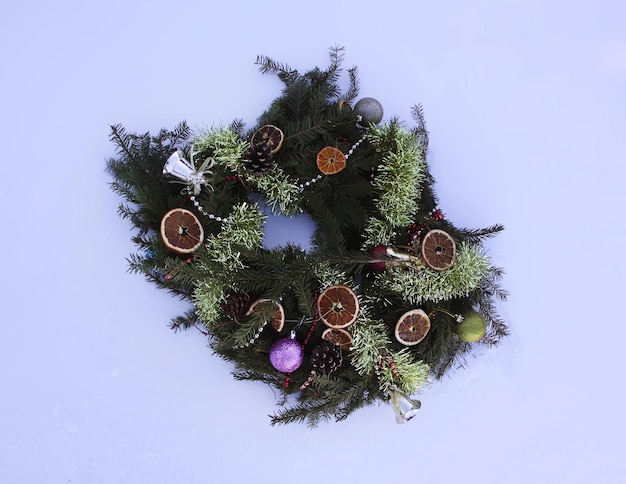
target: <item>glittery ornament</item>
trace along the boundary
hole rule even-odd
[[[371,97],[367,97],[359,100],[354,107],[354,112],[362,118],[358,122],[362,127],[367,127],[371,124],[376,125],[380,123],[383,117],[383,107],[379,101]]]
[[[278,370],[286,373],[291,372],[299,368],[303,361],[304,355],[303,350],[300,344],[295,338],[295,334],[293,334],[289,337],[280,339],[275,342],[270,349],[269,359],[272,365]]]

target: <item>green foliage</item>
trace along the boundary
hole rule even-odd
[[[428,137],[422,106],[413,107],[414,128],[406,127],[396,119],[365,130],[358,127],[351,105],[360,90],[357,68],[342,71],[343,48],[331,48],[329,67],[300,72],[263,55],[256,60],[261,72],[276,75],[284,84],[282,92],[259,117],[257,125],[246,131],[242,121],[193,133],[185,123],[156,135],[128,133],[121,125],[112,126],[110,138],[116,148],[116,156],[106,161],[112,188],[123,200],[118,213],[137,229],[132,239],[138,250],[129,256],[129,270],[144,275],[149,281],[192,303],[193,308],[170,322],[175,331],[195,327],[209,336],[214,353],[233,363],[235,379],[265,382],[280,391],[283,408],[271,417],[272,424],[304,422],[313,427],[329,419],[342,420],[361,407],[422,391],[431,378],[440,378],[463,363],[476,344],[495,345],[509,332],[497,311],[496,300],[507,298],[501,287],[502,270],[492,265],[480,242],[503,229],[499,224],[482,229],[458,228],[448,220],[431,215],[438,202],[427,163]],[[316,297],[330,285],[347,285],[357,292],[361,308],[356,322],[348,328],[353,340],[351,351],[343,351],[343,364],[330,375],[312,371],[310,356],[326,328],[316,309]],[[274,211],[290,216],[306,211],[315,221],[316,227],[309,252],[291,244],[271,249],[262,246],[265,219],[257,204],[260,199]],[[204,243],[194,254],[180,255],[169,251],[159,236],[160,220],[173,207],[184,207],[195,212],[205,229]],[[212,175],[195,200],[163,174],[163,164],[176,149],[198,161],[213,158]],[[411,227],[446,230],[458,244],[457,258],[451,268],[437,273],[419,259],[419,241],[409,237]],[[265,123],[281,128],[285,137],[270,169],[260,176],[248,173],[242,160],[253,133]],[[268,324],[272,307],[261,313],[232,315],[222,308],[230,295],[245,292],[252,300],[264,297],[282,305],[287,319],[280,333]],[[288,376],[273,368],[268,357],[272,343],[293,331],[305,349],[305,363]],[[416,307],[424,308],[432,323],[425,340],[414,346],[404,346],[394,338],[395,326],[401,314]],[[478,343],[464,343],[455,335],[456,315],[472,309],[480,311],[487,323],[487,335]],[[321,177],[316,164],[317,153],[328,145],[350,154],[346,168],[338,174]],[[409,261],[399,264],[391,257],[384,272],[373,271],[370,249],[380,243],[409,254]]]
[[[364,246],[373,246],[384,243],[388,243],[393,237],[396,230],[410,225],[415,218],[419,207],[420,189],[426,174],[426,168],[420,140],[415,134],[401,127],[397,121],[393,120],[389,124],[382,127],[372,128],[367,139],[372,143],[380,157],[381,161],[377,168],[377,173],[372,184],[374,189],[374,205],[378,214],[370,218],[365,228],[367,236]]]
[[[206,244],[206,250],[203,254],[203,262],[207,257],[211,258],[212,263],[216,264],[220,271],[244,267],[242,260],[242,250],[253,250],[260,246],[263,236],[262,226],[264,221],[264,217],[257,206],[244,202],[239,205],[235,206],[232,211],[219,234],[212,234],[207,237]]]
[[[381,276],[380,281],[384,288],[399,295],[408,302],[419,305],[425,301],[432,301],[437,302],[467,296],[472,290],[476,289],[489,270],[490,266],[489,260],[477,246],[462,243],[458,249],[456,259],[451,268],[445,271],[435,271],[422,264],[404,264],[394,267]]]
[[[224,300],[228,288],[222,280],[205,278],[197,282],[194,297],[194,303],[200,320],[204,322],[210,327],[211,323],[218,321],[221,315],[220,310],[220,305]]]
[[[254,177],[250,176],[248,180],[265,198],[269,206],[276,212],[282,213],[286,215],[294,215],[301,211],[299,205],[301,192],[297,185],[291,182],[282,170],[274,165],[263,177]]]
[[[249,143],[242,139],[235,129],[231,127],[223,128],[224,127],[205,130],[195,136],[193,140],[194,150],[203,157],[212,157],[217,164],[228,168],[235,172],[240,171],[241,167],[241,159]]]

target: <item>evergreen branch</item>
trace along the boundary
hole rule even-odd
[[[495,236],[498,233],[504,230],[504,226],[500,224],[495,224],[488,227],[481,229],[453,229],[448,231],[454,232],[458,239],[467,241],[473,243],[478,243],[481,239]]]
[[[429,136],[426,126],[425,117],[423,112],[423,108],[421,104],[416,104],[418,105],[414,105],[411,111],[413,118],[417,124],[413,131],[416,135],[418,137],[420,146],[425,157],[428,150],[428,146]]]
[[[305,128],[295,132],[291,132],[291,135],[286,136],[285,141],[294,139],[295,138],[300,138],[310,133],[315,134],[313,135],[318,136],[326,131],[325,126],[329,127],[330,122],[329,120],[325,120],[321,122],[314,125],[310,125]],[[303,121],[301,117],[295,119],[301,121]]]
[[[231,122],[230,129],[234,132],[241,136],[245,128],[245,124],[243,120],[241,119],[236,119]]]
[[[309,286],[305,282],[308,278],[307,276],[296,279],[292,282],[291,287],[293,288],[295,297],[298,302],[299,309],[306,317],[310,318],[314,318],[313,300],[311,296],[312,293]]]
[[[349,87],[345,95],[343,96],[346,101],[351,101],[357,97],[360,91],[360,83],[358,73],[358,67],[353,67],[347,70],[349,78]]]
[[[372,129],[368,137],[382,159],[381,163],[378,167],[378,173],[373,183],[375,196],[374,202],[378,212],[377,216],[371,216],[365,229],[367,236],[364,246],[369,247],[386,243],[391,239],[395,230],[409,225],[416,216],[421,187],[426,173],[425,163],[414,135],[400,126],[397,121],[392,121],[389,125]]]
[[[358,380],[354,382],[350,382],[336,378],[331,375],[316,375],[311,384],[300,398],[301,401],[297,404],[270,415],[272,425],[281,425],[291,423],[305,423],[313,429],[323,422],[331,420],[340,421],[345,419],[354,411],[380,398],[378,394],[371,392],[364,380]]]
[[[328,70],[329,73],[335,73],[339,70],[342,63],[344,59],[345,53],[345,48],[337,45],[336,45],[329,48],[331,62],[330,66]]]
[[[222,281],[215,279],[205,279],[198,282],[193,293],[193,300],[199,319],[208,327],[216,322],[219,318],[221,314],[220,309],[220,305],[225,299],[227,287]]]
[[[404,299],[414,304],[418,304],[424,301],[438,302],[468,295],[471,291],[477,288],[485,275],[489,272],[490,266],[488,258],[476,247],[463,242],[457,251],[455,263],[448,270],[440,272],[432,270],[424,265],[408,264],[390,269],[380,277],[379,281],[384,288],[398,294]]]
[[[182,329],[187,329],[194,326],[198,323],[198,317],[196,313],[195,309],[190,309],[182,316],[178,316],[172,319],[170,324],[170,328],[177,332]]]
[[[258,55],[255,64],[259,66],[259,70],[262,74],[266,74],[270,73],[278,76],[284,83],[288,85],[295,81],[300,76],[297,70],[293,69],[286,64],[281,64],[266,56]]]
[[[304,79],[301,78],[294,82],[287,88],[286,93],[287,104],[289,108],[288,112],[293,120],[299,120],[308,109],[310,89],[308,82]]]
[[[248,369],[239,369],[233,372],[233,376],[236,380],[241,381],[259,381],[276,387],[282,384],[282,379],[280,379],[275,375]]]
[[[115,144],[120,152],[124,154],[130,160],[134,159],[134,155],[131,151],[131,137],[126,131],[124,127],[120,124],[110,125],[111,131],[109,136],[109,140]]]

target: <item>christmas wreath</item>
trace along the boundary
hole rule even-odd
[[[415,396],[430,380],[440,378],[464,360],[475,344],[494,345],[509,332],[495,308],[495,299],[507,297],[500,285],[502,270],[492,264],[481,241],[503,229],[500,224],[477,230],[455,227],[438,206],[427,162],[428,137],[421,105],[412,109],[415,124],[410,128],[396,118],[383,122],[383,106],[373,98],[356,99],[360,90],[357,67],[347,69],[346,90],[341,89],[343,48],[330,48],[329,68],[315,68],[303,73],[262,55],[256,59],[262,73],[276,74],[285,87],[249,131],[239,119],[228,125],[193,131],[184,123],[155,135],[131,133],[119,125],[112,126],[110,137],[118,154],[106,162],[112,189],[125,199],[118,212],[138,229],[132,239],[139,250],[129,256],[130,270],[144,274],[151,282],[191,301],[192,309],[170,322],[174,330],[195,327],[208,336],[213,351],[235,364],[234,378],[266,382],[281,390],[281,409],[270,417],[272,424],[303,422],[313,425],[330,418],[342,420],[358,408],[381,401],[390,403],[400,424],[410,420],[421,406]],[[290,217],[307,212],[316,226],[307,250],[292,243],[270,249],[263,245],[265,208]]]

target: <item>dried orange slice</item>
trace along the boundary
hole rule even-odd
[[[322,339],[331,343],[341,348],[342,350],[347,351],[351,350],[353,342],[352,336],[347,330],[343,329],[331,328],[327,328],[322,334]]]
[[[343,285],[334,285],[327,288],[322,292],[318,298],[317,303],[318,314],[322,320],[328,327],[338,329],[346,328],[355,322],[358,316],[360,305],[357,296],[352,289]]]
[[[284,140],[284,134],[279,128],[273,125],[265,125],[257,130],[253,135],[251,141],[252,146],[259,144],[267,144],[271,149],[271,153],[274,154],[279,151]]]
[[[269,305],[271,305],[275,308],[270,317],[270,323],[276,331],[280,331],[283,329],[285,321],[285,313],[282,305],[269,299],[265,299],[261,298],[252,303],[245,315],[250,315],[254,314],[260,316],[267,316],[269,309]]]
[[[428,315],[421,309],[413,309],[403,314],[399,319],[395,328],[395,338],[401,343],[408,346],[416,345],[424,339],[430,329],[431,324]]]
[[[451,267],[454,262],[456,254],[456,245],[454,239],[445,231],[438,229],[432,229],[423,238],[421,251],[423,259],[430,268],[439,271],[445,270]]]
[[[343,170],[346,166],[346,158],[342,151],[332,146],[327,146],[318,152],[317,157],[317,165],[319,169],[323,174],[330,175],[335,174]]]
[[[204,238],[204,230],[199,220],[194,213],[186,209],[180,208],[175,208],[166,213],[161,221],[160,228],[161,238],[168,249],[181,254],[185,254],[193,252],[201,246]]]

